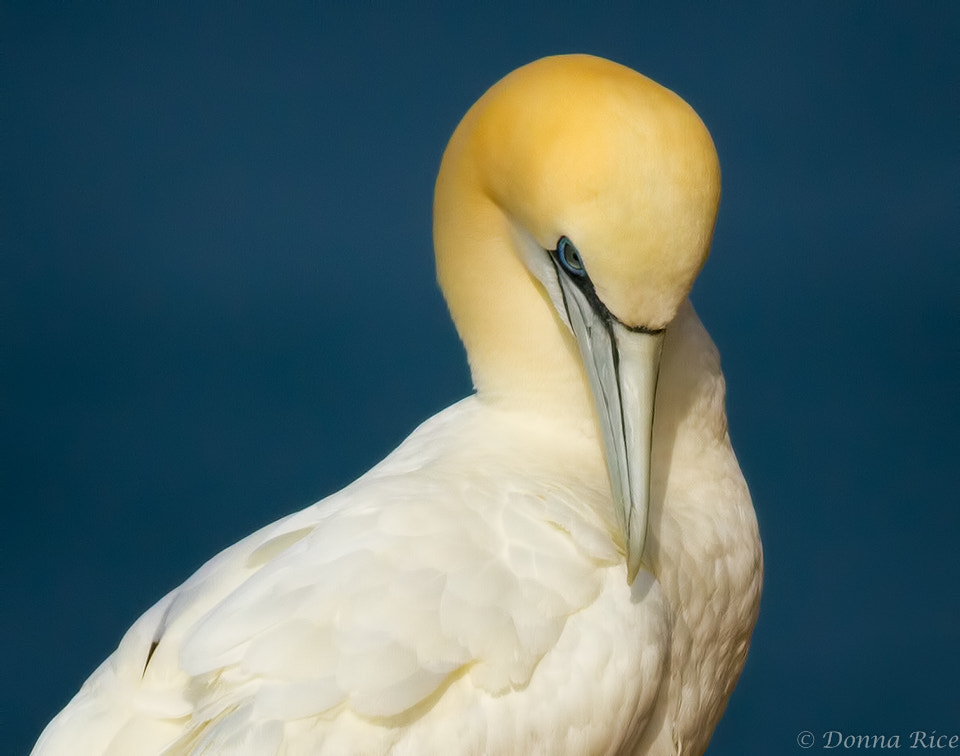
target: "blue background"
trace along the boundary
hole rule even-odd
[[[510,69],[548,53],[584,51],[615,59],[675,89],[697,109],[715,137],[724,171],[724,196],[713,252],[693,297],[725,360],[732,436],[755,499],[767,556],[765,593],[750,658],[710,754],[792,754],[800,730],[860,733],[960,732],[960,561],[957,557],[960,345],[960,3],[831,2],[760,4],[578,4],[520,9],[512,2],[453,12],[444,4],[416,4],[406,11],[337,10],[305,3],[279,9],[164,5],[162,10],[7,3],[0,5],[0,377],[2,521],[0,528],[0,744],[22,753],[141,613],[211,556],[252,530],[339,488],[391,450],[418,422],[471,390],[463,354],[435,284],[431,248],[432,185],[445,142],[470,103]]]

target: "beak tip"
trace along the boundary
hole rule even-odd
[[[642,565],[643,547],[643,539],[633,539],[628,536],[628,540],[626,552],[627,580],[627,585],[632,585]]]

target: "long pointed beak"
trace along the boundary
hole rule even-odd
[[[628,583],[632,585],[641,565],[645,545],[650,495],[650,468],[653,423],[663,332],[631,328],[618,321],[599,301],[591,290],[587,292],[558,270],[558,277],[568,318],[580,351],[594,398],[604,442],[606,460],[616,515],[624,537],[628,572]]]

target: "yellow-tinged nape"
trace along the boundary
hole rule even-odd
[[[581,409],[591,403],[575,342],[550,299],[544,279],[550,265],[546,255],[564,234],[575,244],[602,303],[626,326],[659,329],[670,323],[708,255],[720,194],[719,166],[711,137],[696,113],[678,96],[627,67],[588,55],[568,55],[541,59],[518,69],[497,83],[471,108],[454,133],[444,155],[436,187],[434,229],[439,281],[468,354],[478,393],[491,399]]]

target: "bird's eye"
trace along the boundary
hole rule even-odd
[[[574,276],[581,277],[586,276],[586,271],[579,253],[575,246],[566,236],[562,236],[558,242],[556,252],[558,258],[561,264],[567,272]]]

